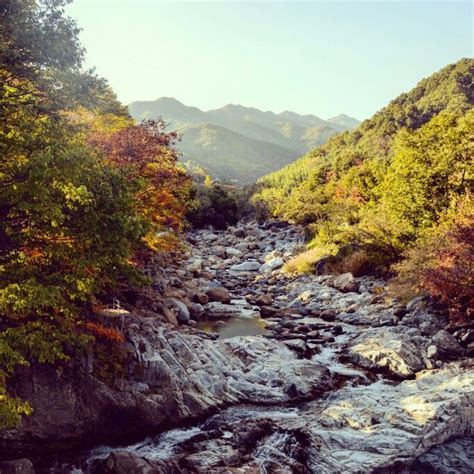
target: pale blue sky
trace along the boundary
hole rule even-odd
[[[67,10],[83,29],[81,39],[87,50],[87,66],[95,66],[99,74],[107,78],[121,100],[126,103],[136,100],[152,100],[162,96],[172,96],[183,102],[206,110],[233,103],[279,112],[289,110],[301,113],[311,113],[326,118],[345,112],[360,119],[367,118],[399,94],[410,89],[422,78],[463,57],[473,56],[473,7],[471,2],[358,1],[306,2],[251,2],[239,3],[225,0],[210,2],[167,2],[158,0],[76,0]]]

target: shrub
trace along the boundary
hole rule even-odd
[[[304,251],[295,256],[284,265],[283,271],[289,273],[310,274],[316,272],[316,265],[322,258],[327,257],[330,253],[327,248],[321,247],[317,247]]]
[[[378,273],[378,267],[376,255],[370,254],[364,250],[358,250],[343,257],[339,260],[327,266],[327,272],[339,274],[346,273],[351,273],[356,277]]]
[[[473,318],[474,298],[474,214],[471,201],[467,206],[467,212],[461,212],[456,218],[455,222],[446,225],[418,242],[416,246],[406,254],[407,259],[394,267],[399,273],[392,286],[398,293],[402,288],[411,287],[429,294],[447,306],[451,318],[454,322],[458,322]]]

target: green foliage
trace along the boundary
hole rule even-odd
[[[359,243],[371,254],[385,257],[387,264],[400,259],[404,251],[430,229],[435,228],[457,205],[473,184],[472,156],[473,148],[474,60],[464,59],[421,81],[411,92],[401,95],[352,132],[341,133],[296,162],[259,180],[259,189],[253,198],[253,203],[274,216],[306,225],[313,235],[312,246],[321,248],[348,243]]]
[[[13,374],[16,366],[69,360],[98,338],[86,323],[88,308],[95,295],[111,294],[119,285],[140,281],[139,259],[150,247],[150,237],[167,226],[179,231],[184,213],[183,205],[187,179],[184,173],[176,167],[177,154],[173,144],[176,136],[148,123],[136,127],[105,81],[80,69],[83,52],[77,37],[78,29],[73,20],[64,15],[65,0],[6,0],[0,7],[0,305],[0,428],[12,426],[32,411],[27,404],[6,392],[7,378]],[[125,164],[128,157],[124,145],[136,160]],[[101,142],[90,139],[99,135],[103,138]]]
[[[215,184],[207,182],[203,185],[195,183],[193,191],[193,203],[188,211],[187,218],[190,223],[196,228],[211,226],[217,229],[224,229],[228,226],[236,223],[239,218],[237,203],[235,198],[232,194],[232,188],[219,184]]]

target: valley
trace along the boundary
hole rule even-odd
[[[76,460],[48,463],[48,472],[142,472],[157,473],[188,472],[351,472],[393,470],[414,473],[451,469],[467,474],[472,471],[472,445],[467,437],[472,434],[474,392],[473,329],[460,329],[453,335],[446,331],[448,320],[423,297],[404,304],[390,296],[384,280],[369,277],[293,276],[281,272],[281,267],[302,245],[302,229],[271,221],[261,227],[250,221],[222,232],[202,230],[188,235],[189,255],[180,267],[154,268],[155,306],[160,304],[169,321],[138,307],[127,318],[123,329],[133,361],[119,391],[96,387],[88,409],[76,405],[85,403],[91,388],[90,381],[73,388],[74,397],[50,406],[52,393],[63,397],[69,386],[68,378],[35,379],[42,388],[35,396],[36,422],[26,420],[22,431],[14,437],[25,447],[32,442],[64,443],[67,432],[71,443],[98,433],[110,438],[121,425],[122,435],[136,437],[135,428],[151,436],[131,445],[101,446],[74,456]],[[226,334],[199,330],[206,321],[222,329],[236,321],[261,321],[265,333],[256,336],[252,324],[242,324],[240,333]],[[111,425],[99,417],[105,403],[108,414],[118,410]],[[54,431],[45,431],[42,416],[53,422]],[[167,424],[175,428],[162,431]]]
[[[257,179],[290,163],[311,149],[326,142],[331,136],[339,132],[355,128],[359,123],[356,119],[343,115],[325,120],[313,115],[301,115],[287,111],[277,114],[270,112],[264,112],[254,108],[230,104],[218,109],[206,111],[185,105],[173,98],[163,97],[155,101],[132,102],[129,106],[130,114],[137,120],[162,118],[168,125],[169,130],[175,130],[183,137],[177,147],[183,155],[181,159],[191,170],[197,166],[213,178],[241,185],[251,184]]]

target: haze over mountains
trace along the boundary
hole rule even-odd
[[[130,114],[137,120],[162,117],[169,125],[169,129],[175,129],[183,136],[178,148],[183,154],[182,161],[192,168],[198,165],[214,178],[244,184],[252,183],[257,179],[290,163],[311,149],[323,143],[335,133],[355,128],[360,122],[344,114],[325,120],[313,115],[301,115],[288,111],[277,114],[239,105],[230,104],[218,109],[205,111],[184,104],[173,98],[163,97],[155,101],[144,101],[134,102],[129,105]]]

